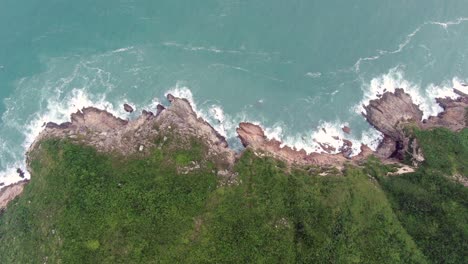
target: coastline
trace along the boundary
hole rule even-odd
[[[426,130],[438,127],[444,127],[456,132],[467,127],[468,95],[459,90],[453,89],[459,98],[438,98],[437,103],[444,109],[440,114],[423,120],[423,113],[405,90],[396,88],[394,92],[386,92],[377,99],[372,100],[363,108],[367,111],[363,115],[371,126],[384,135],[383,139],[375,151],[363,144],[359,147],[361,152],[353,157],[350,153],[352,142],[345,138],[341,139],[343,143],[338,150],[331,148],[325,144],[321,145],[324,153],[308,153],[304,150],[288,146],[276,139],[268,139],[262,126],[246,122],[239,123],[236,132],[245,149],[237,152],[229,147],[225,137],[206,121],[197,115],[189,100],[166,94],[170,105],[166,107],[159,103],[153,111],[143,110],[141,115],[133,120],[125,120],[117,117],[107,111],[92,107],[85,108],[71,115],[70,122],[59,124],[49,122],[31,145],[26,154],[27,171],[32,174],[29,166],[30,155],[42,140],[52,138],[69,139],[77,143],[91,146],[102,152],[116,152],[122,155],[144,155],[150,148],[157,147],[151,140],[160,134],[175,133],[181,136],[182,141],[195,137],[203,140],[210,149],[210,156],[216,160],[216,166],[219,171],[230,171],[238,159],[246,149],[251,149],[258,155],[267,155],[286,162],[290,166],[304,166],[333,167],[341,170],[347,164],[358,165],[372,155],[377,157],[384,163],[402,163],[405,155],[410,154],[412,165],[416,168],[425,158],[416,141],[404,133],[407,125]],[[14,195],[3,195],[0,202],[5,205],[21,193],[28,179],[3,187],[1,193],[11,193]],[[349,131],[349,127],[343,127],[343,130]],[[123,107],[129,110],[128,103]]]

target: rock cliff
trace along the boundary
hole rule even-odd
[[[208,158],[215,160],[218,171],[228,175],[236,160],[236,154],[228,145],[226,139],[222,136],[207,122],[197,116],[189,102],[185,99],[175,97],[169,94],[168,99],[170,106],[166,107],[159,104],[155,110],[157,114],[144,110],[136,120],[125,120],[118,118],[107,112],[93,107],[85,108],[71,115],[70,121],[62,124],[47,123],[44,129],[31,146],[27,154],[29,164],[30,153],[39,146],[42,140],[52,138],[66,138],[75,142],[95,147],[98,151],[119,153],[123,155],[139,154],[144,155],[149,152],[151,148],[156,147],[154,139],[162,135],[178,134],[179,144],[186,144],[193,137],[201,139],[206,145],[208,149]],[[240,123],[237,132],[242,144],[259,155],[268,155],[284,161],[291,165],[309,165],[341,168],[347,163],[358,164],[370,155],[375,154],[384,161],[392,160],[394,162],[403,159],[405,154],[410,154],[416,165],[424,159],[421,151],[416,140],[409,137],[405,130],[409,125],[424,129],[429,129],[437,127],[445,127],[454,131],[459,131],[468,125],[468,96],[460,91],[454,91],[460,95],[459,99],[441,98],[436,100],[445,110],[437,116],[422,121],[423,112],[413,102],[410,96],[401,89],[396,89],[394,93],[387,92],[378,99],[370,101],[369,105],[365,106],[366,112],[364,116],[371,125],[384,134],[384,138],[375,153],[363,144],[359,155],[350,158],[351,142],[344,139],[338,154],[320,153],[309,153],[283,145],[280,141],[273,139],[269,140],[260,126],[249,123]],[[21,193],[27,181],[23,181],[16,184],[5,187],[0,191],[0,211],[4,209],[9,202]],[[349,134],[349,128],[345,127],[345,132]]]

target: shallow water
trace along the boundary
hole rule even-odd
[[[8,183],[18,180],[15,167],[23,167],[24,152],[46,121],[64,122],[71,113],[84,106],[94,105],[109,110],[122,117],[130,118],[120,106],[125,102],[133,103],[138,110],[154,108],[158,102],[167,103],[163,96],[168,92],[191,99],[199,114],[208,120],[238,148],[235,129],[239,121],[251,121],[263,125],[270,136],[307,151],[320,151],[315,141],[338,145],[332,136],[347,137],[353,141],[357,151],[360,141],[376,147],[380,135],[370,128],[361,115],[361,105],[384,91],[400,87],[405,88],[421,106],[427,116],[442,110],[435,104],[434,97],[449,95],[452,86],[460,87],[468,79],[468,28],[468,1],[358,1],[311,1],[307,0],[285,1],[278,0],[264,1],[209,0],[205,1],[136,1],[91,1],[27,0],[23,1],[3,0],[0,4],[0,113],[0,181]],[[347,123],[352,129],[352,135],[344,135],[340,127]]]

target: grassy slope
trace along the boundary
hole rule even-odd
[[[457,135],[438,131],[417,135],[425,146],[435,138],[441,142],[423,150],[428,155],[427,163],[417,173],[400,177],[383,177],[389,169],[371,159],[364,169],[348,168],[342,176],[320,177],[299,169],[286,174],[281,163],[267,158],[259,158],[247,151],[236,166],[241,182],[238,186],[218,187],[218,179],[209,163],[203,162],[204,146],[195,141],[185,150],[168,146],[154,150],[150,157],[125,159],[110,155],[100,155],[90,148],[74,145],[68,142],[47,141],[35,155],[33,164],[34,176],[21,197],[12,202],[4,215],[0,217],[0,263],[67,263],[366,263],[417,263],[434,262],[461,263],[467,252],[467,190],[441,176],[448,171],[466,173],[465,159],[459,155],[466,155],[466,131]],[[460,145],[461,150],[448,148],[445,157],[453,162],[451,168],[440,170],[440,164],[431,160],[431,151],[439,151],[438,145],[447,145],[446,138],[455,146]],[[179,175],[175,167],[189,165],[193,161],[199,161],[203,167],[186,175]]]
[[[436,129],[431,131],[415,131],[415,135],[422,146],[426,160],[417,172],[397,177],[382,177],[382,173],[376,170],[372,174],[377,177],[392,204],[394,210],[402,224],[415,241],[424,254],[435,263],[466,263],[468,258],[468,189],[449,179],[451,175],[457,174],[465,177],[468,176],[468,128],[459,133],[453,133],[446,129]]]

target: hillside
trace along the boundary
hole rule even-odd
[[[31,180],[0,216],[0,263],[463,263],[468,257],[468,190],[464,186],[468,172],[468,130],[465,126],[448,126],[461,121],[448,122],[444,114],[420,125],[418,120],[396,118],[393,125],[374,122],[384,118],[373,115],[374,110],[408,98],[397,92],[369,105],[366,118],[377,128],[385,128],[386,139],[379,150],[350,158],[345,153],[312,155],[286,148],[276,149],[279,143],[262,137],[262,132],[252,125],[241,124],[239,134],[247,150],[237,154],[229,149],[224,139],[205,122],[197,117],[186,100],[170,97],[171,106],[154,114],[148,112],[135,121],[118,120],[102,112],[89,109],[73,116],[71,124],[49,124],[27,154]],[[447,102],[445,114],[462,109],[459,102]],[[410,165],[414,172],[398,174],[399,168]]]

